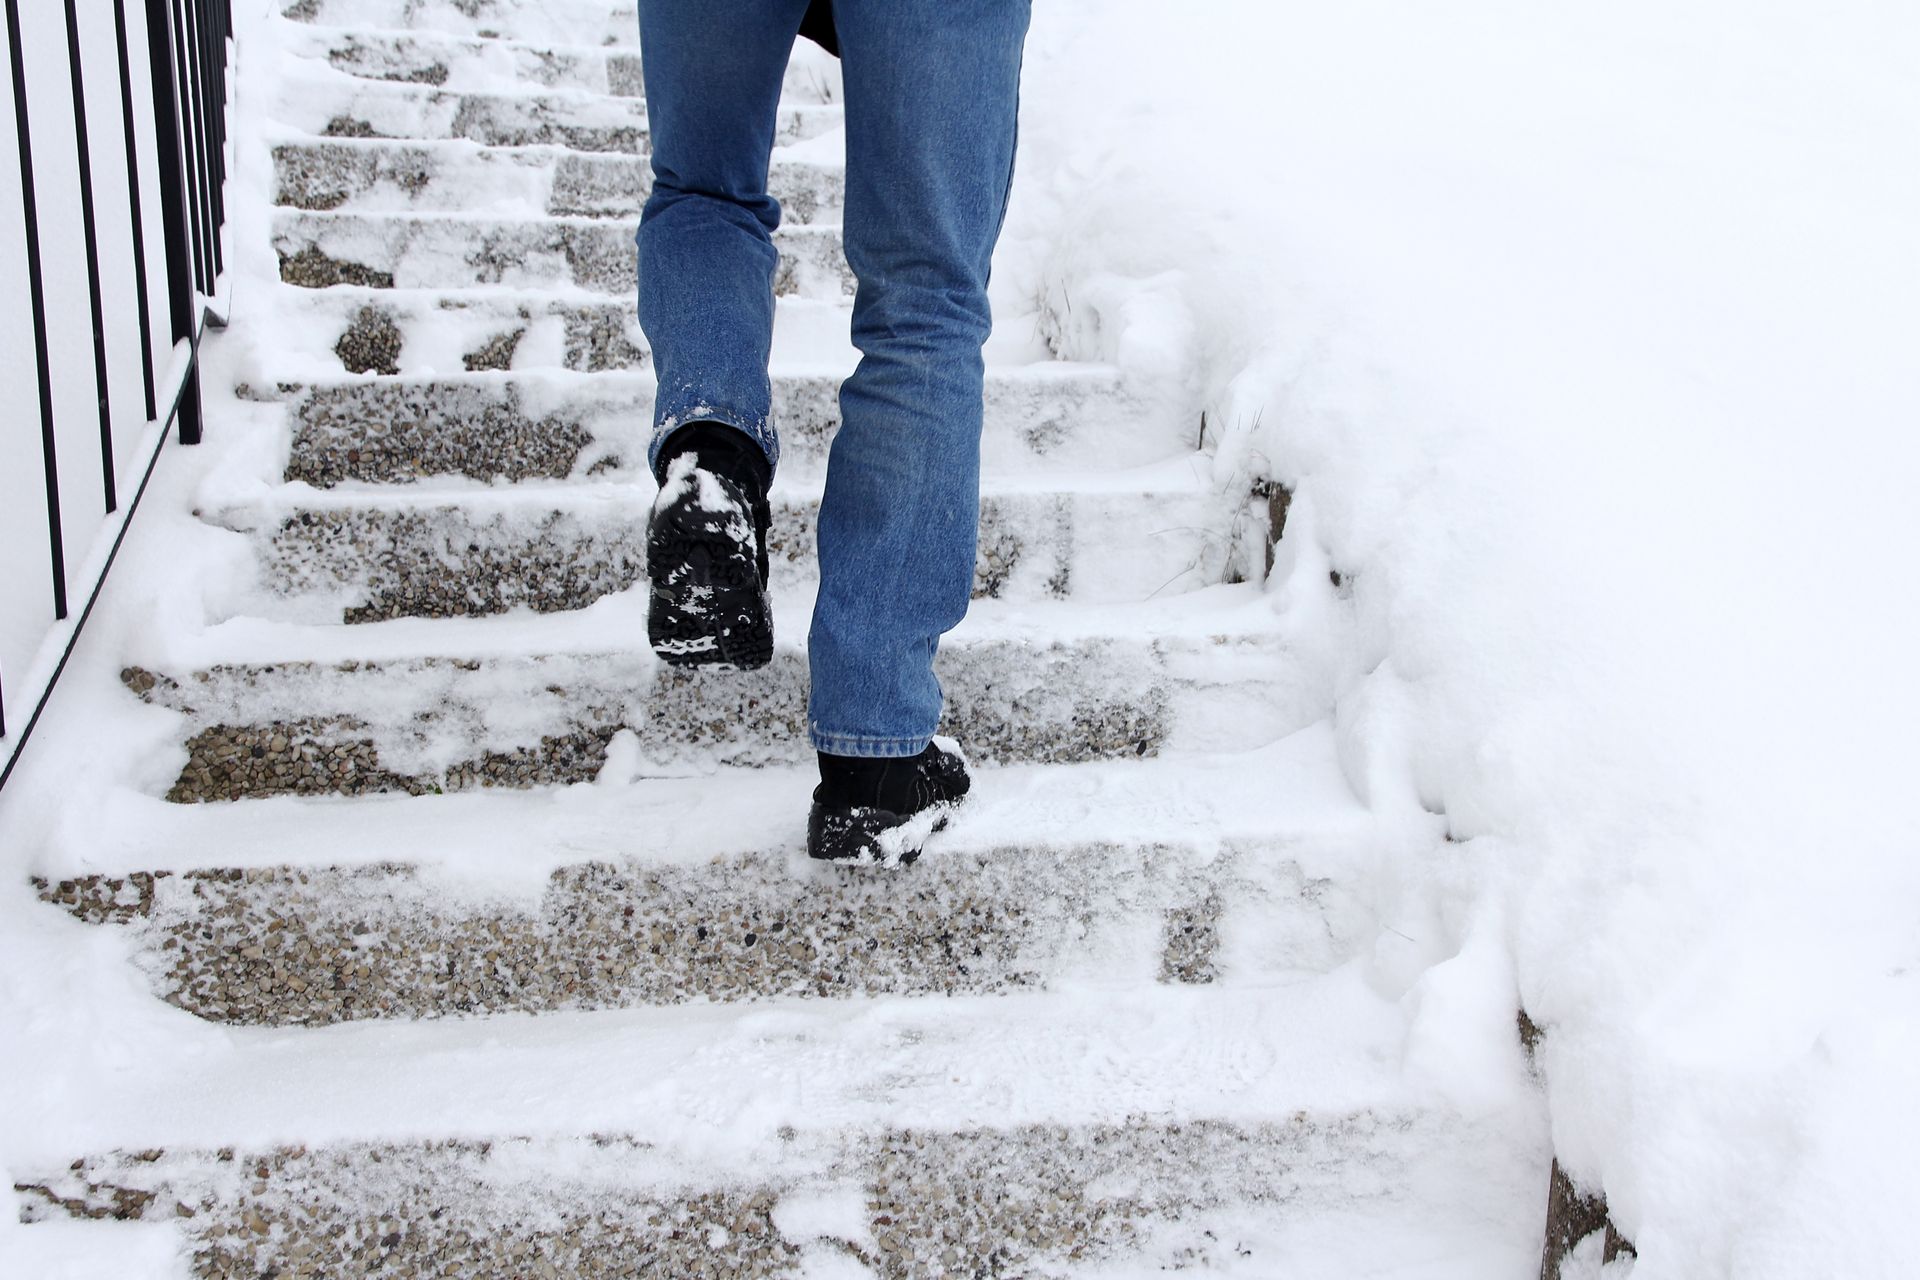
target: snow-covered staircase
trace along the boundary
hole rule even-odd
[[[1188,1268],[1251,1276],[1520,1277],[1537,1265],[1546,1173],[1539,1118],[1450,1100],[1406,1072],[1407,1017],[1363,963],[1379,925],[1368,900],[1383,834],[1343,779],[1322,676],[1297,660],[1262,588],[1274,507],[1242,477],[1217,478],[1192,427],[1124,369],[1049,360],[1016,333],[990,346],[980,563],[972,615],[940,651],[949,723],[977,766],[969,810],[911,871],[887,877],[810,864],[800,846],[812,769],[803,729],[813,521],[848,348],[835,75],[821,58],[795,58],[771,181],[787,207],[774,378],[785,453],[774,497],[775,662],[751,675],[669,671],[646,652],[642,555],[651,374],[631,308],[633,222],[648,179],[634,16],[598,0],[298,0],[240,64],[271,151],[268,232],[279,275],[268,309],[286,338],[211,433],[270,432],[279,445],[271,483],[230,487],[196,512],[253,566],[229,617],[128,663],[125,692],[174,717],[185,765],[141,807],[113,871],[45,881],[46,901],[124,937],[158,1000],[234,1029],[231,1054],[139,1097],[104,1100],[74,1164],[26,1184],[36,1211],[178,1222],[200,1276],[1116,1276]]]

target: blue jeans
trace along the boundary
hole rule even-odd
[[[845,248],[858,282],[851,337],[863,356],[839,393],[842,423],[831,447],[818,531],[820,586],[809,638],[809,733],[814,749],[840,755],[894,757],[918,755],[938,726],[943,698],[931,665],[941,636],[963,618],[969,601],[977,547],[984,344],[991,326],[987,292],[990,258],[1003,220],[1013,165],[1018,87],[1030,0],[834,0],[847,120]],[[659,384],[649,462],[673,430],[693,420],[728,423],[750,435],[777,467],[779,447],[768,378],[778,254],[770,239],[781,212],[766,188],[781,80],[808,0],[640,0],[639,15],[655,184],[639,227],[639,318],[650,344]]]

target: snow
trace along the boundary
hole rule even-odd
[[[9,1174],[118,1145],[639,1130],[718,1169],[751,1165],[780,1125],[953,1124],[1434,1106],[1460,1124],[1415,1186],[1370,1202],[1348,1183],[1287,1224],[1215,1223],[1254,1250],[1239,1274],[1528,1275],[1526,1250],[1422,1257],[1419,1244],[1471,1234],[1430,1215],[1462,1167],[1505,1195],[1523,1247],[1545,1186],[1502,1183],[1544,1145],[1534,1107],[1543,1083],[1554,1152],[1639,1248],[1607,1280],[1911,1276],[1920,1257],[1908,1226],[1920,1127],[1910,1081],[1920,1045],[1920,822],[1910,805],[1920,612],[1911,583],[1920,466],[1920,17],[1884,3],[1531,6],[1513,0],[1218,3],[1167,16],[1137,0],[1038,5],[1025,78],[1020,170],[994,281],[997,360],[1115,363],[1204,431],[1215,487],[1273,478],[1293,490],[1287,533],[1267,581],[1057,617],[986,603],[967,624],[974,636],[1252,636],[1248,649],[1169,657],[1218,677],[1210,724],[1277,741],[1252,751],[1081,766],[985,770],[949,841],[1095,840],[1184,826],[1199,840],[1282,834],[1359,958],[1304,982],[1272,938],[1223,939],[1252,981],[1204,994],[1083,974],[1070,997],[674,1009],[278,1032],[211,1027],[154,1000],[119,931],[86,928],[17,892],[0,897],[0,1049],[13,1090],[0,1115],[0,1162]],[[722,783],[620,736],[597,783],[537,794],[175,808],[157,800],[181,764],[177,715],[130,700],[114,679],[123,663],[616,652],[638,632],[637,598],[612,597],[577,616],[314,628],[231,616],[250,588],[247,540],[191,513],[282,500],[279,408],[228,399],[234,380],[267,384],[331,337],[321,309],[279,296],[264,203],[234,199],[235,329],[208,344],[209,398],[231,430],[198,453],[172,452],[20,779],[0,798],[0,851],[19,876],[197,865],[351,864],[407,853],[451,893],[531,897],[564,862],[635,853],[635,835],[694,812]],[[0,1258],[30,1274],[180,1274],[170,1229],[0,1225]],[[789,832],[810,779],[774,768],[732,821],[643,856],[695,861]],[[777,359],[847,367],[842,303],[782,301]],[[780,1205],[790,1234],[841,1239],[864,1225],[841,1186]],[[269,190],[264,141],[284,125],[241,111],[236,184]],[[1235,679],[1259,663],[1287,686],[1287,715],[1248,704]],[[1533,1079],[1513,1043],[1517,1003],[1547,1031]],[[242,5],[244,60],[293,37]],[[1114,425],[1114,456],[1136,459],[1148,413]],[[796,73],[831,99],[830,65],[811,54]],[[782,152],[830,162],[832,131]],[[784,635],[803,633],[805,603],[778,602]]]
[[[1920,537],[1911,495],[1920,454],[1920,24],[1905,7],[1764,5],[1430,6],[1371,0],[1353,5],[1217,5],[1184,14],[1177,41],[1147,6],[1054,5],[1037,13],[1010,255],[1024,287],[1050,299],[1062,355],[1114,359],[1146,346],[1179,351],[1228,461],[1244,458],[1297,491],[1274,605],[1337,650],[1337,725],[1354,785],[1379,814],[1441,812],[1459,845],[1399,870],[1401,911],[1442,923],[1447,945],[1380,959],[1384,977],[1411,982],[1415,1052],[1485,1085],[1468,1046],[1514,987],[1548,1033],[1542,1059],[1558,1154],[1641,1248],[1634,1276],[1911,1275],[1909,1158],[1920,1132],[1901,1066],[1916,1037],[1920,829],[1909,805],[1919,626],[1909,558]]]

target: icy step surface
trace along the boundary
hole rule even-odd
[[[641,56],[637,48],[618,49],[547,42],[531,43],[505,38],[462,37],[427,31],[384,31],[302,24],[285,46],[294,56],[322,62],[340,72],[364,79],[456,89],[492,89],[504,84],[632,98],[644,96]]]
[[[282,212],[274,218],[273,247],[280,260],[282,281],[302,287],[319,288],[340,284],[380,287],[467,288],[500,285],[523,287],[552,284],[612,295],[628,295],[635,288],[636,252],[631,223],[604,219],[498,219],[475,216]],[[772,236],[780,255],[775,292],[829,298],[852,295],[855,280],[843,254],[838,224],[784,226]]]
[[[769,667],[746,673],[665,668],[643,647],[645,595],[630,591],[576,613],[521,618],[394,621],[353,628],[270,628],[243,619],[205,633],[201,663],[131,665],[122,678],[137,694],[186,715],[187,760],[169,796],[184,801],[280,794],[422,792],[582,781],[597,775],[615,732],[630,727],[651,761],[756,765],[811,760],[806,729],[805,601],[775,601],[776,653]],[[970,619],[945,639],[936,662],[949,707],[945,729],[982,762],[1066,762],[1154,755],[1164,750],[1232,750],[1258,745],[1312,723],[1324,712],[1324,696],[1292,663],[1257,592],[1224,586],[1136,606],[976,604]]]
[[[268,109],[272,119],[285,127],[320,137],[411,139],[463,139],[489,146],[553,145],[577,151],[642,155],[649,149],[646,109],[642,99],[562,92],[458,92],[421,85],[372,81],[346,76],[317,65],[310,71],[292,74],[276,88]],[[815,138],[842,127],[844,114],[838,105],[798,104],[779,107],[776,117],[776,143],[783,146]]]
[[[520,39],[517,28],[478,26],[470,31],[428,29],[406,11],[382,13],[377,3],[366,17],[356,21],[329,23],[322,12],[292,31],[286,47],[294,56],[323,62],[346,74],[370,79],[456,88],[491,88],[504,83],[636,98],[644,94],[642,60],[636,44],[638,15],[629,9],[627,25],[599,12],[568,27],[553,25],[533,39]],[[837,61],[804,44],[789,63],[782,87],[782,99],[791,103],[833,104],[843,97]]]
[[[599,785],[543,794],[491,793],[322,805],[288,799],[235,806],[170,806],[122,794],[94,818],[99,847],[123,867],[41,884],[42,895],[89,921],[125,925],[159,994],[194,1014],[227,1022],[280,1024],[797,996],[992,993],[1087,979],[1190,983],[1288,978],[1337,968],[1369,934],[1370,914],[1356,894],[1379,836],[1341,777],[1330,730],[1321,725],[1254,753],[1069,767],[979,768],[967,804],[909,872],[888,874],[820,866],[805,859],[799,836],[815,776],[812,767],[628,780],[646,762],[627,758]],[[223,850],[236,860],[209,868],[207,851]]]
[[[280,12],[288,20],[341,31],[361,30],[413,31],[429,38],[528,41],[546,47],[593,45],[637,51],[638,20],[635,5],[608,0],[544,0],[538,4],[515,3],[508,0],[290,0]]]
[[[222,1280],[274,1275],[418,1274],[506,1280],[535,1276],[888,1277],[1126,1275],[1189,1271],[1254,1278],[1293,1273],[1301,1260],[1386,1280],[1470,1280],[1523,1271],[1531,1232],[1511,1201],[1538,1162],[1486,1119],[1413,1110],[1303,1111],[1270,1122],[1147,1119],[948,1130],[893,1126],[831,1142],[767,1143],[763,1166],[745,1178],[720,1180],[674,1166],[673,1155],[619,1132],[572,1139],[463,1139],[226,1150],[159,1148],[92,1158],[26,1186],[24,1201],[35,1219],[64,1211],[179,1224],[192,1246],[194,1276]]]
[[[276,204],[301,210],[370,213],[445,211],[475,213],[497,210],[503,213],[636,219],[652,187],[652,168],[646,157],[571,151],[557,146],[491,147],[465,141],[414,142],[339,139],[284,143],[275,148]],[[780,203],[784,224],[838,222],[844,202],[843,166],[774,159],[767,188]]]
[[[1338,885],[1308,879],[1281,843],[1047,843],[954,849],[947,834],[910,870],[894,873],[824,866],[808,860],[796,836],[806,808],[797,796],[791,837],[779,846],[687,863],[647,858],[556,867],[536,901],[460,893],[457,880],[402,862],[335,868],[265,868],[86,877],[43,886],[43,896],[91,922],[125,924],[160,997],[196,1016],[236,1024],[319,1025],[347,1020],[582,1009],[799,996],[851,998],[877,994],[974,995],[1047,987],[1057,975],[1130,973],[1147,982],[1208,983],[1225,973],[1327,971],[1348,959],[1367,918]],[[719,809],[735,803],[722,786],[708,785]],[[733,776],[733,789],[758,784]]]
[[[203,512],[222,527],[251,531],[268,616],[358,622],[401,617],[475,616],[526,607],[542,612],[579,609],[645,579],[645,528],[653,495],[652,486],[602,484],[436,493],[287,490],[270,500]],[[1264,509],[1243,495],[1219,494],[1191,482],[1171,487],[1147,479],[1142,487],[1107,490],[987,492],[982,496],[974,597],[1009,600],[1131,600],[1178,593],[1242,576],[1258,564],[1265,539]],[[768,545],[773,591],[789,595],[816,586],[818,494],[775,489]]]
[[[193,1237],[201,1276],[291,1274],[310,1257],[323,1275],[341,1254],[389,1272],[446,1255],[461,1276],[527,1276],[530,1258],[565,1260],[564,1274],[632,1275],[635,1257],[661,1258],[657,1274],[801,1275],[851,1245],[882,1275],[1105,1274],[1125,1263],[1272,1277],[1313,1261],[1313,1273],[1460,1280],[1521,1273],[1537,1252],[1545,1125],[1532,1109],[1464,1112],[1400,1078],[1407,1038],[1400,1010],[1352,969],[1273,985],[1078,984],[1070,990],[937,999],[874,998],[345,1025],[294,1031],[225,1028],[196,1051],[163,1058],[72,1117],[72,1150],[15,1172],[34,1216],[90,1211],[178,1223]],[[224,1135],[245,1135],[256,1144],[220,1152]],[[261,1135],[298,1134],[301,1146],[278,1147]]]
[[[577,475],[643,476],[655,381],[648,374],[476,374],[428,378],[318,380],[288,392],[291,444],[285,479],[327,487],[348,481],[389,483],[447,475],[483,480],[565,479]],[[987,473],[1110,469],[1158,461],[1191,449],[1193,426],[1150,409],[1110,366],[1045,363],[988,370],[981,460]],[[780,435],[782,473],[797,480],[823,474],[827,448],[839,421],[838,389],[845,371],[774,372],[774,409]]]

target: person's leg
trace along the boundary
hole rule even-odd
[[[931,665],[941,635],[962,620],[969,602],[976,553],[984,342],[991,327],[986,282],[1011,180],[1021,56],[1029,15],[1028,0],[834,0],[848,114],[845,250],[858,279],[852,334],[863,359],[841,390],[842,426],[833,444],[818,529],[821,581],[810,636],[810,739],[828,756],[897,758],[921,755],[939,722],[943,696]]]
[[[778,455],[767,368],[772,333],[777,253],[770,239],[781,211],[766,189],[781,81],[807,0],[640,0],[639,17],[654,182],[637,234],[639,318],[652,350],[658,385],[649,461],[657,479],[665,479],[660,449],[675,430],[691,421],[721,422],[740,429],[757,441],[771,469]]]
[[[806,0],[641,0],[640,21],[654,179],[638,232],[639,316],[652,348],[658,388],[648,463],[661,486],[647,524],[648,642],[661,659],[676,665],[756,668],[771,660],[774,628],[767,588],[768,489],[778,452],[767,367],[772,332],[777,253],[770,239],[781,211],[765,190],[781,83]]]

